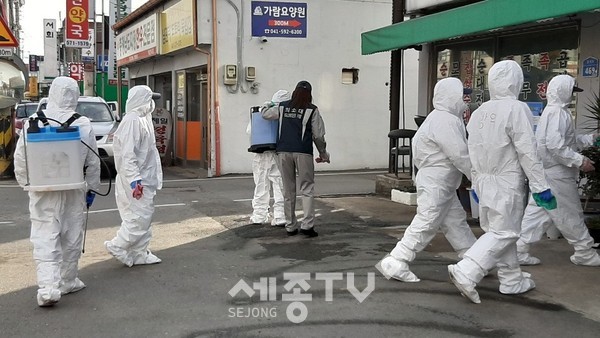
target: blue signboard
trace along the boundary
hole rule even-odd
[[[542,102],[525,102],[529,107],[533,116],[536,117],[542,116],[541,115],[544,107]]]
[[[259,37],[276,37],[299,38],[305,38],[307,31],[307,3],[277,2],[252,1],[252,36]]]
[[[108,72],[108,55],[103,55],[105,56],[99,55],[97,55],[97,60],[96,67],[97,71],[106,72]]]
[[[584,59],[582,65],[582,76],[585,77],[598,77],[599,60],[597,58],[591,57],[587,57],[589,58]]]
[[[542,102],[525,102],[529,107],[533,116],[533,128],[534,132],[536,131],[539,120],[544,108]]]

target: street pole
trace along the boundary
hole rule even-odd
[[[102,25],[102,46],[101,61],[100,59],[101,65],[101,78],[102,84],[101,88],[102,88],[101,92],[103,99],[105,96],[105,81],[106,83],[104,66],[105,52],[105,23],[104,4],[104,0],[102,0],[102,21],[101,19]]]
[[[94,56],[94,58],[96,58],[97,50],[96,38],[97,34],[96,15],[96,1],[92,0],[93,6],[92,4],[93,18],[93,46],[91,46]],[[98,96],[97,90],[96,71],[97,67],[95,66],[96,64],[96,60],[92,60],[93,71],[92,74],[93,74],[92,85],[93,96]]]
[[[402,60],[402,51],[398,49],[391,51],[390,72],[390,90],[389,94],[390,122],[390,131],[399,128],[400,112],[400,90],[404,90],[401,86]],[[404,14],[405,4],[404,0],[393,0],[392,5],[392,24],[404,21]],[[389,157],[388,172],[391,172],[395,165],[395,159],[391,152],[391,150],[394,145],[394,141],[390,138],[388,151]]]

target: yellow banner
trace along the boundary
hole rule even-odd
[[[38,84],[37,77],[33,76],[29,78],[29,96],[32,97],[38,97]]]
[[[161,32],[160,36],[161,48],[160,54],[165,54],[187,47],[192,46],[194,42],[194,37],[195,31],[193,21],[193,5],[192,0],[182,0],[160,13],[160,22]]]

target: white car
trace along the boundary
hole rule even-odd
[[[90,119],[93,130],[96,137],[99,155],[109,166],[113,177],[116,173],[114,167],[113,135],[117,128],[120,118],[114,114],[112,110],[103,98],[99,97],[80,96],[76,110],[80,114]],[[48,101],[48,98],[42,98],[38,104],[37,111],[45,109]],[[106,172],[106,168],[102,167],[103,174]]]

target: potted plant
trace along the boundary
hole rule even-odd
[[[595,243],[600,243],[600,216],[596,216],[594,217],[586,218],[586,225],[592,238],[593,238]]]
[[[580,172],[580,176],[579,185],[586,200],[584,207],[585,210],[589,201],[599,195],[600,195],[600,167],[596,170],[588,173]],[[586,108],[590,114],[584,116],[590,119],[595,123],[595,126],[586,128],[586,129],[597,130],[600,128],[600,97],[596,93],[591,101],[586,104]],[[594,144],[580,152],[599,166],[600,166],[600,140],[595,140]]]
[[[581,153],[592,161],[596,163],[596,170],[588,173],[580,172],[579,181],[579,186],[585,199],[585,202],[583,207],[584,213],[591,217],[586,217],[586,224],[591,235],[597,243],[600,242],[600,217],[597,210],[588,210],[589,202],[600,194],[600,140],[596,139],[593,145],[583,150]],[[594,93],[594,97],[585,105],[589,113],[586,117],[590,118],[596,125],[586,129],[597,130],[600,128],[600,97]]]

